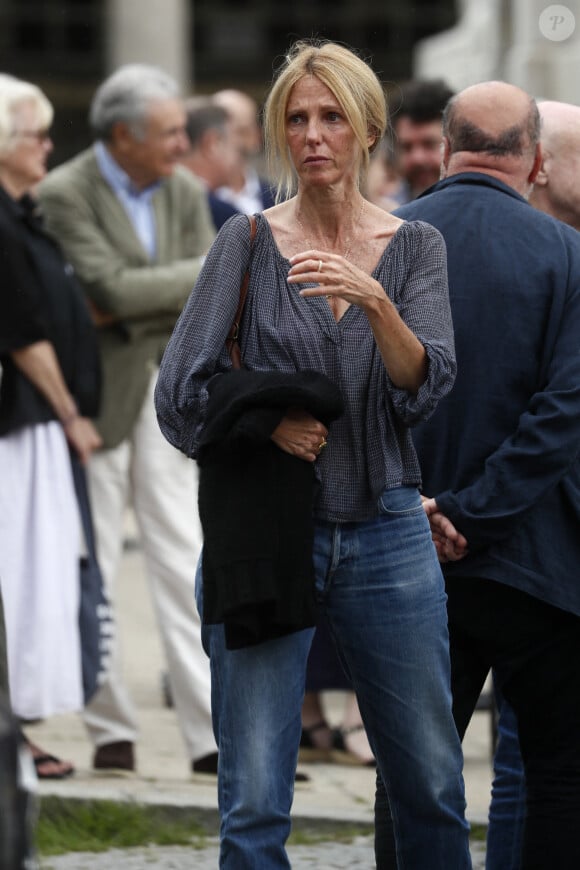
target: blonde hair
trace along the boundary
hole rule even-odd
[[[266,148],[272,172],[279,174],[278,199],[290,196],[295,188],[295,173],[286,144],[286,111],[292,89],[303,77],[313,75],[331,91],[341,107],[361,148],[362,157],[359,178],[368,169],[370,154],[385,133],[387,125],[387,109],[384,91],[377,77],[369,65],[348,48],[329,41],[301,40],[292,46],[276,76],[264,107],[264,129]],[[367,141],[370,133],[375,138],[370,148]],[[279,168],[274,170],[277,163]]]
[[[21,105],[29,103],[33,105],[38,116],[40,128],[47,128],[51,125],[53,118],[53,109],[51,104],[44,94],[36,85],[16,78],[7,74],[0,74],[0,154],[6,153],[18,145],[13,139],[15,131],[15,119],[16,111]]]

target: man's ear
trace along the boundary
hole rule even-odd
[[[530,173],[527,180],[531,184],[537,183],[537,177],[543,165],[543,156],[541,146],[539,142],[536,147],[533,165]]]
[[[111,127],[110,138],[115,147],[123,150],[134,141],[134,137],[129,127],[129,125],[122,121],[118,121]]]
[[[206,154],[214,151],[216,146],[222,138],[218,130],[214,128],[208,128],[202,135],[199,145],[200,150]]]
[[[441,143],[440,149],[441,151],[440,178],[442,179],[446,178],[450,159],[451,155],[451,150],[449,141],[447,137],[443,137]]]
[[[542,152],[542,158],[541,165],[534,180],[534,185],[537,187],[544,187],[548,185],[549,175],[548,166],[551,156],[550,152]]]
[[[450,143],[448,138],[444,136],[442,140],[442,156],[441,160],[442,162],[442,166],[446,169],[448,168],[451,154],[451,150]]]

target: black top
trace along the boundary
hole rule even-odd
[[[0,187],[0,361],[3,371],[0,386],[0,434],[5,434],[23,426],[57,419],[46,399],[13,364],[10,353],[45,339],[53,345],[67,385],[84,416],[96,416],[100,389],[100,366],[95,332],[82,291],[56,242],[45,232],[35,203],[28,195],[16,202]]]

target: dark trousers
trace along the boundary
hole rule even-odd
[[[580,866],[580,838],[578,832],[580,813],[580,618],[496,581],[476,578],[447,578],[454,714],[459,734],[463,737],[489,670],[493,667],[499,688],[516,713],[526,780],[527,800],[521,870],[565,870]],[[378,870],[396,868],[392,835],[384,821],[388,816],[388,801],[382,782],[378,779],[375,819],[377,825],[375,846]]]

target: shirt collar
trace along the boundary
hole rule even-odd
[[[248,167],[246,171],[246,180],[243,193],[249,196],[261,196],[261,188],[259,176],[256,170],[252,167]]]
[[[420,199],[448,187],[459,184],[469,184],[493,187],[515,198],[526,202],[525,198],[517,191],[502,181],[484,172],[464,172],[451,175],[441,180],[423,192],[417,199]]]
[[[103,177],[109,184],[114,192],[124,194],[137,199],[141,198],[146,199],[150,198],[155,191],[160,187],[161,182],[156,182],[141,190],[136,187],[130,177],[119,165],[105,145],[102,141],[97,141],[94,146],[95,155],[99,169]]]
[[[38,228],[42,228],[42,218],[38,202],[28,193],[23,195],[20,199],[16,200],[0,185],[0,206],[11,215],[12,219],[23,221]]]

